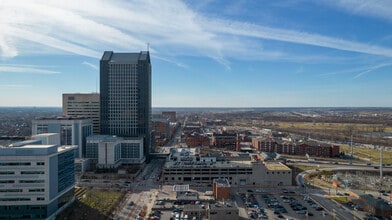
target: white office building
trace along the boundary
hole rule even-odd
[[[86,137],[87,137],[93,134],[92,129],[92,120],[87,118],[79,117],[48,117],[44,118],[39,118],[32,121],[32,136],[46,133],[58,133],[60,136],[60,145],[75,145],[80,146],[75,156],[77,158],[83,158],[85,155],[85,149]]]
[[[110,169],[119,167],[122,164],[141,164],[145,161],[145,157],[143,153],[143,138],[127,138],[108,135],[95,135],[87,137],[86,150],[86,158],[91,159],[91,163],[96,165],[96,168],[101,169]]]
[[[75,172],[74,174],[74,151],[78,148],[75,146],[38,145],[28,145],[16,147],[12,147],[0,148],[0,219],[54,219],[56,214],[73,202],[74,198]]]

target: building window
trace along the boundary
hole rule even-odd
[[[28,174],[26,175],[31,174],[44,174],[44,171],[21,171],[21,174]]]
[[[24,190],[20,189],[0,189],[0,192],[21,192]]]
[[[2,184],[13,183],[16,181],[12,180],[0,180],[1,185]]]
[[[12,162],[8,163],[0,163],[0,166],[29,166],[32,164],[29,162]]]
[[[19,180],[19,183],[44,183],[44,180]]]
[[[42,192],[46,191],[42,188],[38,189],[29,189],[29,192]]]
[[[42,201],[46,199],[43,197],[37,197],[38,202],[39,201]]]

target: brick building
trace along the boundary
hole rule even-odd
[[[206,147],[210,146],[210,139],[208,136],[197,133],[194,133],[186,135],[185,140],[186,145],[189,147],[200,147],[198,146]]]
[[[212,137],[212,145],[215,147],[220,148],[224,148],[228,150],[236,150],[237,148],[237,134],[233,133],[226,133],[220,134],[214,133]]]
[[[230,198],[230,194],[231,188],[228,179],[224,179],[218,178],[220,179],[214,179],[213,182],[213,188],[214,198],[217,200],[229,200]]]
[[[271,138],[253,138],[252,143],[253,147],[258,150],[264,152],[275,152],[280,154],[299,155],[304,155],[308,154],[309,156],[324,157],[333,157],[338,156],[340,152],[340,148],[338,145],[334,145],[326,144],[318,142],[301,142],[297,143],[288,141],[277,141]]]

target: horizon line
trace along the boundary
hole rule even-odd
[[[236,107],[212,106],[204,106],[200,107],[196,106],[191,107],[189,106],[155,106],[151,108],[216,108],[214,109],[224,108],[239,109],[244,108],[248,109],[253,108],[392,108],[392,106],[269,106],[259,107],[261,106]],[[0,106],[0,108],[62,108],[62,106]]]

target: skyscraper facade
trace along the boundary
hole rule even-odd
[[[63,94],[62,106],[63,114],[67,116],[85,117],[93,120],[93,134],[100,134],[100,107],[99,100],[100,102],[100,97],[98,93],[87,93],[83,94],[79,93],[72,93],[68,94]]]
[[[115,53],[111,51],[105,51],[100,62],[100,102],[101,110],[100,114],[101,128],[101,134],[106,135],[114,135],[122,137],[138,137],[143,138],[143,152],[147,159],[150,151],[151,127],[151,65],[149,51],[142,51],[138,53]]]

